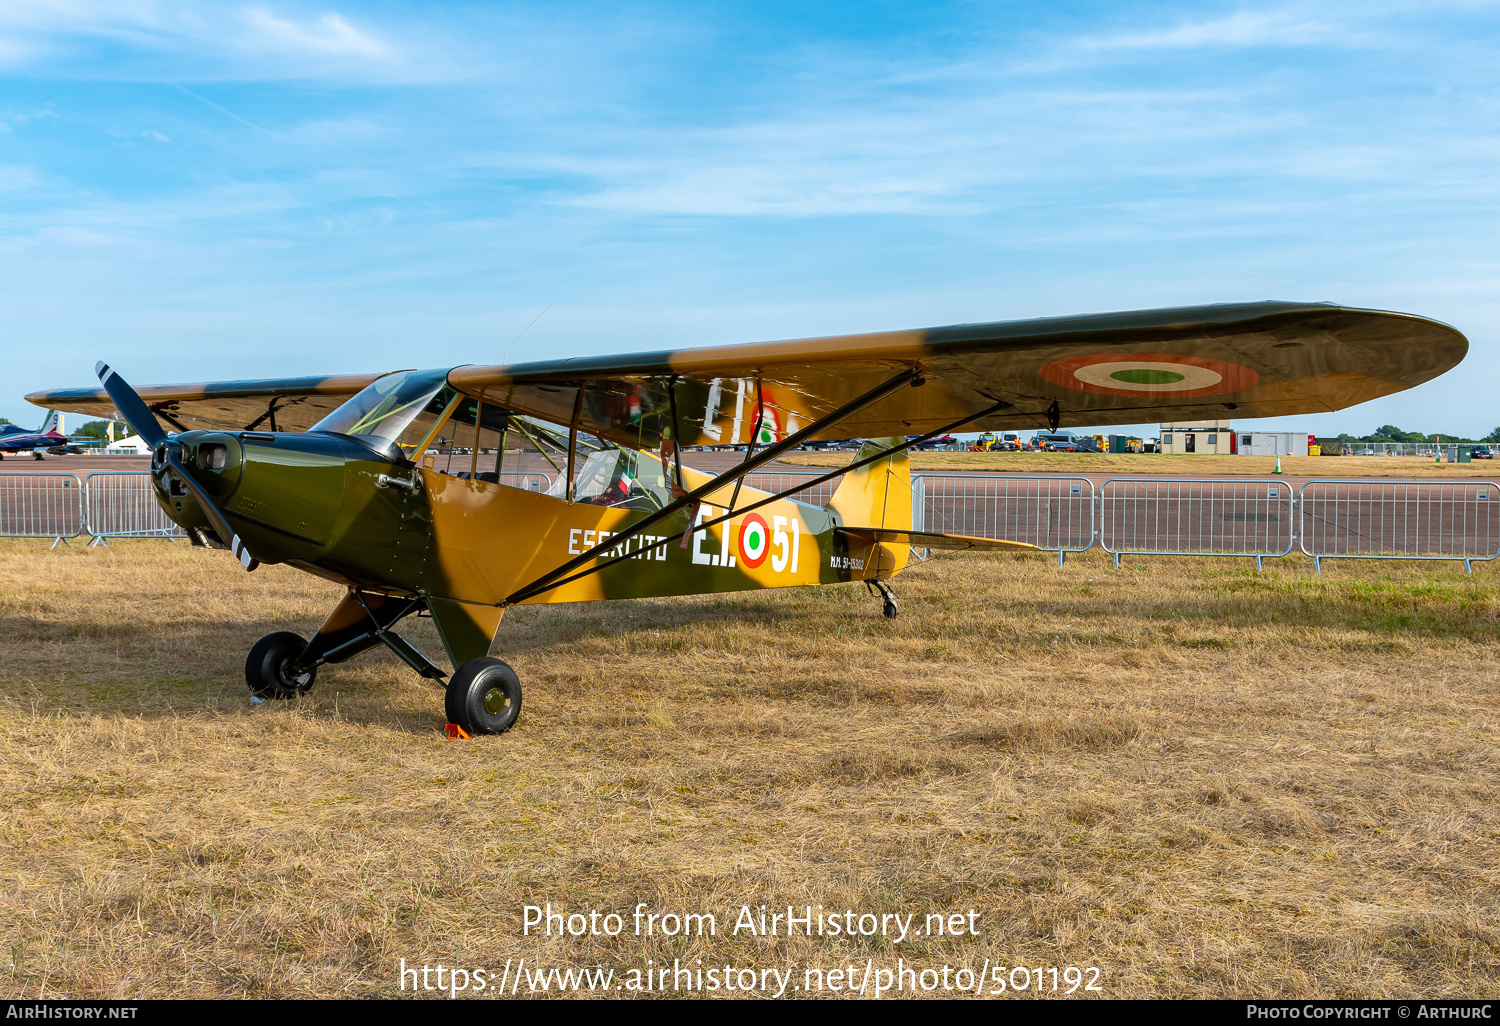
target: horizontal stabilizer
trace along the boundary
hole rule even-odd
[[[837,533],[850,536],[866,544],[879,542],[920,548],[987,551],[1014,550],[1041,551],[1035,546],[1027,543],[996,539],[902,529],[878,528],[852,528],[840,527],[835,529]]]

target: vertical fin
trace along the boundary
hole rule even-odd
[[[912,526],[912,509],[910,463],[905,450],[844,476],[825,509],[834,515],[840,525],[852,528],[865,527],[910,530]],[[885,545],[877,541],[872,543],[867,555],[864,576],[879,579],[890,577],[905,567],[909,553],[908,545]],[[867,440],[856,456],[856,460],[866,459],[905,442],[905,437]]]
[[[908,530],[912,527],[910,463],[904,451],[844,476],[826,509],[837,515],[841,524],[850,527],[879,527]],[[865,459],[906,441],[903,437],[866,441],[856,456],[856,460]]]

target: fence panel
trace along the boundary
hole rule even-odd
[[[1177,479],[1115,479],[1105,480],[1100,489],[1100,545],[1119,564],[1120,555],[1189,555],[1254,557],[1258,569],[1263,558],[1288,555],[1294,543],[1293,493],[1285,481],[1263,480],[1237,481]]]
[[[913,478],[913,527],[918,530],[1024,542],[1059,554],[1060,564],[1067,552],[1083,552],[1093,546],[1095,531],[1094,486],[1087,477],[1041,477],[1029,475],[980,475],[924,474]]]
[[[813,480],[828,471],[813,473],[761,472],[745,475],[745,486],[776,495],[786,489],[794,488],[804,482]],[[840,476],[806,490],[793,493],[787,498],[813,505],[822,506],[828,503],[841,480]]]
[[[1500,556],[1500,486],[1491,481],[1422,482],[1316,480],[1305,483],[1300,490],[1302,552],[1314,558],[1315,568],[1320,571],[1322,558],[1462,560],[1470,572],[1472,561],[1492,560]]]
[[[52,473],[14,473],[0,475],[0,537],[54,538],[54,546],[82,533],[84,522],[82,507],[84,489],[75,475]]]
[[[98,543],[110,538],[142,537],[155,538],[186,538],[186,532],[167,517],[155,499],[150,472],[98,471],[87,474],[84,483],[84,528]]]

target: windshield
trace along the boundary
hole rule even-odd
[[[397,457],[409,459],[444,408],[448,369],[400,371],[379,378],[309,429],[355,436],[378,451]]]

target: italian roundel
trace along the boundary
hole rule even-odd
[[[769,549],[769,529],[763,518],[756,514],[752,513],[746,516],[741,525],[738,541],[739,558],[745,567],[755,568],[761,565],[767,557]]]
[[[1077,356],[1051,362],[1040,368],[1040,377],[1053,384],[1090,393],[1137,398],[1173,396],[1185,398],[1233,393],[1252,387],[1260,381],[1258,373],[1244,366],[1207,358],[1172,354],[1126,353],[1108,353]]]

